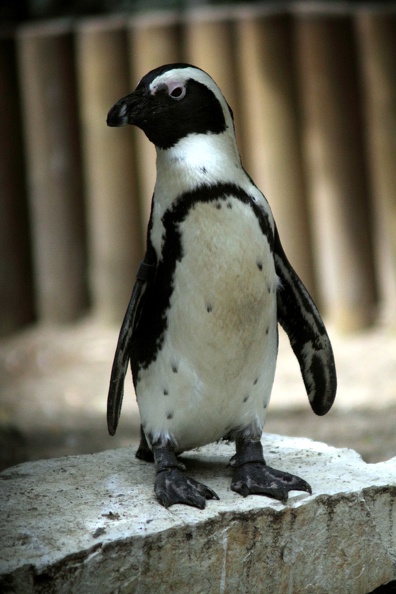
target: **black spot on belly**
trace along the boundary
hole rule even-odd
[[[268,405],[268,404],[264,399],[263,408],[266,409]]]
[[[177,163],[185,161],[186,157],[183,155],[180,155],[172,157],[172,162]]]
[[[227,207],[228,209],[232,209],[233,207],[231,202],[227,202]]]
[[[266,330],[266,335],[270,334],[269,333],[269,327],[267,327]]]
[[[200,171],[204,174],[208,173],[207,172],[207,170],[205,166],[201,166],[203,167],[200,167]]]
[[[212,308],[213,309],[211,304],[209,302],[206,306],[206,309],[208,313],[212,312]]]
[[[176,364],[172,364],[172,369],[173,373],[178,373],[178,368]]]
[[[220,202],[216,202],[215,207],[217,207],[215,208],[219,210],[223,207],[222,206]]]
[[[258,381],[258,379],[257,377],[254,381],[253,385],[257,385]]]
[[[256,263],[259,270],[262,271],[263,269],[263,264],[261,260],[257,260]]]
[[[168,390],[166,389],[163,390],[163,395],[166,396],[170,395],[169,394]]]
[[[168,412],[166,416],[167,419],[169,420],[173,419],[173,412]]]
[[[268,294],[272,293],[271,292],[271,287],[268,283],[268,288],[267,286],[268,290]]]
[[[249,400],[249,394],[248,394],[244,396],[243,401],[244,403],[247,402],[248,398]]]

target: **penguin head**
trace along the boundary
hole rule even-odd
[[[142,129],[151,142],[159,149],[167,149],[173,147],[182,139],[193,134],[197,135],[204,134],[219,135],[223,133],[234,136],[234,131],[232,111],[218,87],[210,76],[202,70],[189,64],[168,64],[152,70],[142,78],[134,92],[119,100],[110,110],[107,117],[107,125],[112,126],[135,125]]]

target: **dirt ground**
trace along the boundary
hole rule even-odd
[[[139,421],[130,375],[127,379],[123,413],[117,435],[111,438],[107,433],[105,417],[108,381],[118,332],[118,328],[105,326],[89,318],[76,324],[63,327],[34,327],[12,337],[0,340],[0,469],[28,460],[96,452],[111,448],[137,444]],[[366,461],[372,463],[396,456],[396,334],[385,328],[377,328],[360,334],[343,337],[330,330],[337,363],[339,386],[336,404],[326,417],[316,417],[310,410],[297,364],[286,337],[281,334],[277,373],[265,432],[308,437],[340,447],[356,449]]]

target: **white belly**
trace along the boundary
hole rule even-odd
[[[218,440],[233,430],[246,429],[261,433],[274,378],[277,349],[277,325],[276,300],[277,278],[269,245],[251,208],[231,196],[225,202],[196,204],[180,227],[182,237],[183,259],[177,263],[170,309],[167,313],[167,327],[163,345],[155,361],[140,371],[136,390],[142,423],[146,433],[156,439],[173,439],[179,451],[185,450]]]

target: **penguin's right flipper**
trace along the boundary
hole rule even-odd
[[[145,261],[142,261],[138,271],[134,287],[120,331],[112,367],[110,382],[107,401],[107,424],[110,435],[114,435],[116,431],[121,411],[124,391],[124,381],[129,362],[131,342],[135,328],[137,319],[137,314],[144,302],[144,296],[148,282],[155,269],[155,265],[149,264]]]
[[[298,360],[311,407],[316,414],[323,415],[329,411],[335,399],[337,383],[335,363],[331,343],[322,319],[316,306],[307,290],[289,262],[283,250],[276,227],[275,229],[274,244],[274,254],[275,266],[280,282],[277,294],[278,320],[281,325],[288,335],[292,348]]]

